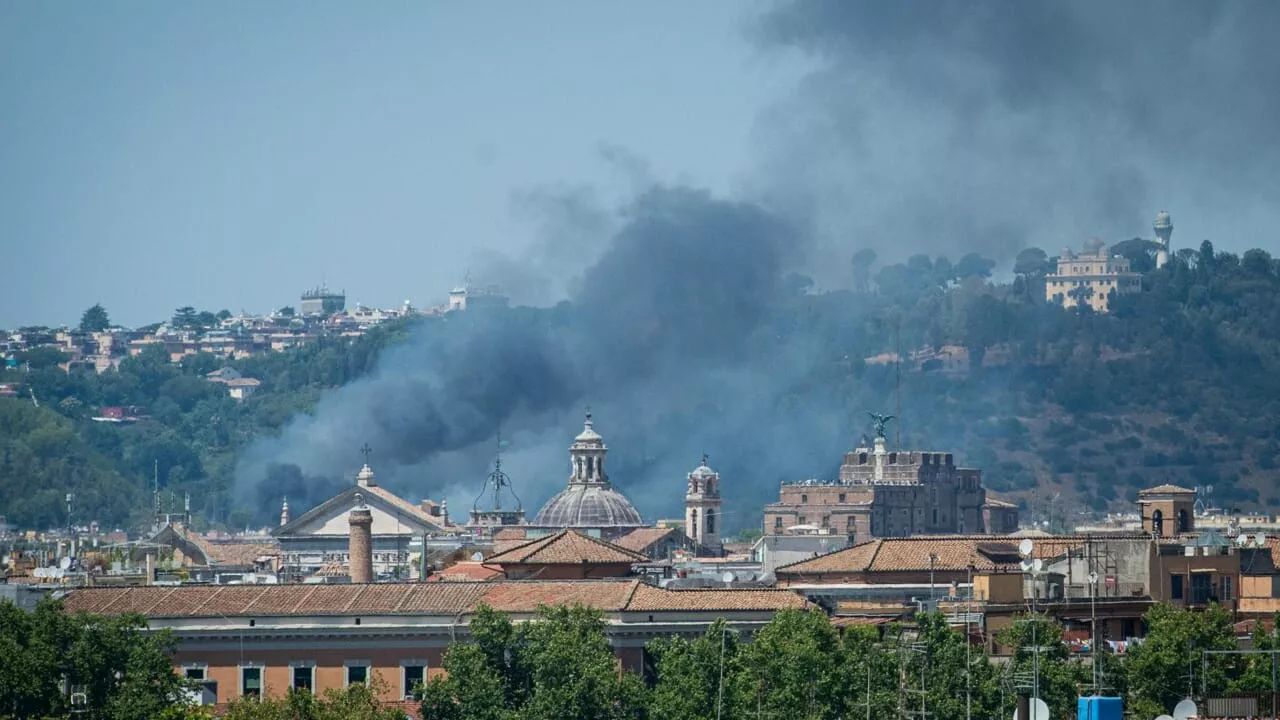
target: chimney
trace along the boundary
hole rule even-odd
[[[372,540],[371,535],[372,515],[368,507],[364,504],[362,496],[357,493],[357,506],[349,513],[349,573],[352,583],[373,583],[372,558]]]

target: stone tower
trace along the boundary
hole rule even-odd
[[[708,457],[704,454],[701,465],[688,474],[688,486],[685,503],[686,509],[685,523],[687,535],[704,551],[719,554],[722,549],[721,536],[722,502],[720,492],[720,480],[718,474],[707,465]]]
[[[1139,503],[1143,531],[1161,537],[1174,536],[1195,531],[1195,522],[1194,509],[1196,497],[1195,490],[1167,484],[1139,491]]]
[[[357,493],[355,506],[349,515],[349,573],[352,583],[373,583],[372,556],[372,538],[371,533],[372,515],[361,494]]]

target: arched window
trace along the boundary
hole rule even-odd
[[[1177,510],[1177,533],[1184,533],[1189,531],[1189,521],[1188,514],[1185,508]]]
[[[1163,532],[1163,515],[1162,511],[1157,509],[1152,513],[1152,532],[1157,536],[1162,536]]]
[[[694,539],[698,539],[700,535],[698,531],[698,511],[696,508],[690,510],[688,535]]]
[[[705,516],[706,532],[710,534],[715,532],[715,511],[712,509],[708,509]]]

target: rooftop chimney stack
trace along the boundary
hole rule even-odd
[[[356,507],[349,513],[349,573],[352,583],[373,583],[372,558],[372,539],[371,535],[372,517],[370,509],[366,506],[361,495],[356,495]]]

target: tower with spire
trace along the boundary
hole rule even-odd
[[[708,457],[704,452],[701,464],[688,475],[688,484],[685,502],[686,513],[685,518],[686,534],[691,538],[703,553],[719,554],[722,550],[721,534],[722,504],[719,475],[708,466]]]
[[[483,532],[490,529],[508,526],[519,526],[525,524],[525,516],[520,498],[516,495],[509,476],[502,469],[502,452],[503,442],[499,431],[493,471],[487,477],[481,492],[477,497],[470,512],[468,527],[479,529]],[[512,502],[510,507],[504,507],[504,494],[509,495]],[[491,500],[488,506],[483,502],[487,495]]]

